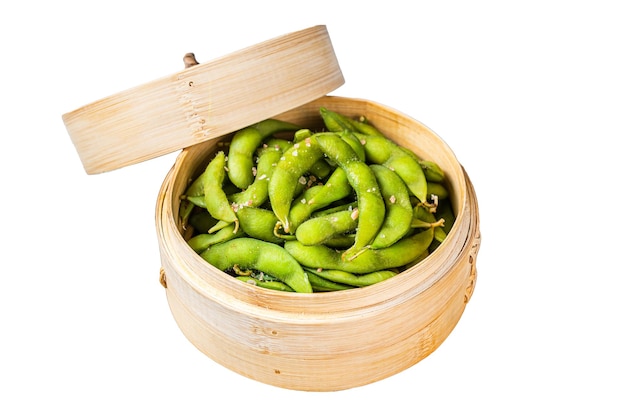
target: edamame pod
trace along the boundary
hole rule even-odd
[[[189,223],[194,229],[196,233],[207,233],[210,229],[216,225],[217,220],[210,215],[207,210],[202,210],[192,213],[189,217]]]
[[[358,138],[354,135],[355,127],[352,120],[344,115],[330,110],[324,107],[320,107],[320,114],[326,127],[329,131],[337,133],[341,138],[349,144],[362,161],[365,161],[365,151],[363,145]]]
[[[222,187],[225,176],[225,155],[223,151],[219,151],[207,166],[204,173],[203,184],[204,199],[206,207],[210,214],[216,219],[229,223],[233,222],[238,225],[238,219]]]
[[[201,200],[204,192],[203,188],[203,184],[204,172],[191,182],[191,184],[187,188],[184,195],[181,196],[181,203],[179,213],[183,227],[186,227],[187,223],[195,205],[195,203],[188,198],[200,196]]]
[[[235,224],[231,223],[230,225],[214,233],[204,233],[198,234],[189,239],[187,242],[196,253],[200,253],[208,249],[212,245],[226,241],[243,235],[242,230],[235,231]]]
[[[202,258],[222,271],[227,271],[237,265],[241,268],[261,271],[280,280],[299,293],[312,293],[312,288],[306,273],[296,259],[280,245],[247,237],[241,237],[211,246],[208,250],[201,253]]]
[[[329,131],[337,133],[347,131],[354,131],[355,127],[352,120],[346,116],[340,113],[332,111],[322,106],[319,111],[325,126]]]
[[[321,216],[311,218],[300,225],[296,230],[295,235],[297,240],[306,245],[318,245],[323,244],[337,235],[340,235],[355,230],[358,224],[358,208],[351,210],[344,210]]]
[[[434,182],[427,182],[427,193],[428,197],[432,200],[434,195],[438,201],[448,198],[449,193],[447,189],[443,184]]]
[[[241,281],[253,285],[263,288],[275,290],[280,291],[291,292],[295,291],[290,287],[284,283],[280,281],[267,281],[259,279],[254,277],[246,276],[237,276],[236,278]]]
[[[370,135],[384,137],[386,136],[381,132],[373,125],[366,121],[365,117],[362,117],[358,120],[354,120],[352,123],[357,132],[367,135]]]
[[[229,195],[229,199],[235,206],[240,207],[244,206],[251,207],[258,207],[268,201],[268,190],[269,180],[273,172],[275,167],[282,155],[282,151],[275,147],[267,147],[260,150],[253,183],[246,189],[237,193]]]
[[[363,287],[375,284],[397,275],[396,271],[386,270],[376,271],[359,275],[340,270],[336,270],[318,269],[314,270],[310,268],[305,268],[308,274],[315,273],[320,277],[329,281],[354,287]]]
[[[308,138],[314,134],[310,129],[306,128],[302,129],[298,129],[294,134],[294,142],[299,142],[303,140]]]
[[[354,209],[358,207],[358,203],[355,201],[351,201],[351,202],[339,205],[329,207],[322,210],[318,210],[312,213],[311,212],[311,217],[318,217],[323,216],[341,211],[346,210],[352,211]]]
[[[364,146],[360,141],[351,131],[340,132],[339,134],[342,140],[343,140],[350,146],[361,161],[365,161],[366,159]]]
[[[451,200],[447,199],[439,203],[438,210],[437,214],[445,220],[444,224],[443,229],[446,234],[449,233],[455,221],[455,215],[453,210]]]
[[[236,213],[239,219],[241,228],[248,236],[259,239],[278,244],[283,242],[285,240],[278,237],[274,234],[274,229],[278,220],[273,211],[256,207],[241,207]]]
[[[352,286],[332,281],[324,278],[318,275],[313,271],[307,268],[307,274],[310,282],[315,293],[316,292],[322,292],[343,290],[357,288]]]
[[[404,236],[410,230],[413,217],[413,208],[410,201],[408,189],[400,177],[393,171],[382,165],[373,164],[369,166],[373,171],[380,187],[386,208],[384,221],[378,233],[369,247],[373,249],[379,249],[390,246]]]
[[[432,182],[440,183],[444,181],[445,175],[443,171],[438,164],[434,162],[425,160],[420,160],[419,163],[423,170],[427,181]]]
[[[332,172],[332,168],[324,159],[320,159],[311,166],[310,170],[311,174],[318,178],[325,178]],[[299,129],[294,135],[294,144],[305,140],[309,138],[314,134],[311,130],[307,129]]]
[[[262,141],[271,135],[283,131],[294,131],[299,129],[299,127],[291,123],[273,119],[267,119],[256,124],[240,130],[236,132],[231,141],[228,156],[228,175],[232,183],[241,189],[246,189],[254,180],[253,170],[254,162],[254,154],[257,148],[261,145]]]
[[[338,235],[333,237],[327,240],[324,245],[330,248],[334,248],[340,250],[345,250],[353,245],[355,241],[355,233],[350,233],[352,234],[348,234]]]
[[[407,149],[401,147],[385,137],[370,135],[361,136],[361,140],[364,146],[368,162],[383,165],[394,171],[400,176],[407,186],[410,192],[422,202],[427,201],[427,182],[423,171],[416,157],[412,156]]]
[[[344,170],[338,166],[333,172],[327,180],[324,185],[319,187],[320,189],[305,195],[304,201],[300,202],[307,205],[309,210],[303,209],[304,213],[300,216],[310,216],[312,212],[327,206],[348,196],[353,192],[353,189]],[[296,215],[294,212],[294,223]],[[302,220],[305,218],[298,218],[298,220]]]
[[[385,206],[375,175],[367,164],[359,159],[357,155],[348,144],[336,135],[326,135],[317,139],[320,147],[326,155],[344,170],[349,182],[357,196],[359,214],[365,221],[360,221],[356,232],[354,245],[341,255],[347,260],[351,260],[357,257],[367,248],[378,232],[384,220],[385,214]]]
[[[417,205],[413,210],[413,217],[411,225],[412,228],[434,228],[434,238],[436,241],[441,243],[446,238],[447,234],[444,228],[445,224],[445,219],[441,218],[438,221],[436,217],[430,210],[421,205]]]
[[[429,228],[423,231],[404,238],[387,248],[375,250],[367,250],[356,258],[349,261],[339,252],[323,245],[307,246],[296,240],[285,242],[284,248],[297,262],[305,267],[336,270],[340,270],[357,274],[365,274],[377,271],[402,267],[410,263],[428,249],[433,239],[433,228]]]
[[[292,230],[289,218],[289,212],[298,187],[299,181],[315,162],[322,158],[323,154],[317,142],[318,138],[329,134],[327,133],[319,133],[298,143],[294,143],[292,147],[285,151],[274,170],[268,185],[269,199],[273,210],[282,225],[283,230],[289,234]]]
[[[197,196],[189,195],[185,197],[186,201],[190,202],[191,203],[195,206],[206,209],[206,203],[204,194]]]

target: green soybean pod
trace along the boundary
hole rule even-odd
[[[332,171],[332,167],[323,159],[318,159],[310,168],[310,173],[318,178],[324,178],[328,176]],[[307,129],[301,129],[294,133],[294,143],[298,143],[310,138],[314,134],[311,130]]]
[[[450,199],[446,199],[439,203],[437,213],[440,217],[444,219],[443,231],[447,234],[449,233],[455,221],[455,216]]]
[[[248,236],[259,239],[278,244],[283,242],[284,239],[277,237],[274,232],[274,229],[278,220],[273,211],[266,209],[255,207],[240,207],[236,213],[240,223],[240,227]]]
[[[307,128],[297,130],[294,134],[294,142],[299,142],[306,139],[310,137],[314,134],[314,132]]]
[[[300,225],[296,230],[295,235],[297,240],[306,245],[316,245],[323,244],[335,236],[347,233],[355,230],[358,224],[357,218],[358,216],[356,209],[351,210],[344,210],[321,216],[311,218]]]
[[[270,203],[274,212],[282,225],[283,230],[287,233],[291,233],[291,227],[289,219],[289,212],[302,177],[307,172],[314,163],[323,157],[323,154],[317,143],[316,139],[328,133],[319,133],[298,143],[294,143],[292,147],[286,150],[276,166],[268,184],[268,190]]]
[[[273,172],[275,167],[282,155],[282,151],[278,148],[269,146],[259,148],[259,154],[256,166],[256,172],[252,184],[244,190],[228,196],[229,200],[238,207],[245,206],[254,207],[258,207],[268,201],[268,188],[269,180]]]
[[[407,187],[400,177],[393,171],[382,165],[373,164],[369,166],[373,171],[379,184],[386,208],[385,219],[378,233],[370,246],[373,249],[379,249],[390,246],[407,234],[411,227],[411,223],[413,218],[413,211]]]
[[[231,223],[230,225],[214,233],[203,233],[195,235],[187,241],[189,245],[196,253],[200,253],[208,249],[212,245],[223,242],[243,235],[242,230],[235,230],[235,224]]]
[[[263,140],[276,133],[284,131],[294,131],[299,129],[299,127],[291,123],[273,119],[268,119],[240,130],[236,132],[231,141],[228,156],[228,175],[232,183],[241,189],[246,189],[254,180],[253,168],[254,164],[254,154],[258,147],[262,144]]]
[[[347,131],[352,131],[356,130],[353,121],[348,117],[342,114],[328,109],[324,107],[320,107],[319,111],[325,126],[327,130],[337,133]]]
[[[381,132],[374,126],[367,121],[363,116],[358,120],[352,120],[352,124],[357,132],[367,135],[370,135],[384,137],[386,136]]]
[[[424,172],[427,181],[431,182],[440,183],[444,181],[445,177],[444,172],[438,164],[432,161],[420,160],[419,162],[421,167]]]
[[[179,210],[179,215],[181,219],[181,222],[184,227],[186,226],[193,209],[196,204],[189,198],[199,197],[202,201],[202,205],[204,205],[203,198],[204,189],[203,188],[204,170],[203,173],[194,180],[190,184],[185,191],[185,194],[181,196],[181,204]]]
[[[427,194],[430,199],[434,199],[434,195],[438,201],[448,198],[449,194],[448,190],[443,184],[429,181],[427,184]]]
[[[355,233],[350,233],[348,234],[338,235],[334,236],[326,241],[324,245],[330,248],[334,248],[340,250],[345,250],[353,245],[355,241]]]
[[[336,270],[320,269],[314,270],[305,267],[305,269],[309,274],[312,271],[321,277],[327,280],[341,284],[348,285],[355,287],[363,287],[375,284],[397,275],[396,271],[386,270],[376,271],[364,274],[355,274],[340,270]]]
[[[294,290],[286,284],[281,281],[268,281],[259,279],[254,277],[246,276],[236,276],[237,279],[243,282],[263,288],[280,291],[290,292],[294,292]]]
[[[422,261],[428,257],[430,253],[429,249],[427,249],[415,259],[411,262],[404,266],[403,269],[408,269]]]
[[[384,281],[397,275],[397,272],[390,270],[379,270],[381,271],[376,271],[369,273],[356,276],[357,280],[354,284],[362,287],[372,285]]]
[[[185,196],[198,196],[203,195],[204,189],[203,190],[204,170],[203,173],[199,175],[196,179],[192,181],[185,191]]]
[[[338,133],[342,140],[343,140],[350,146],[361,161],[365,161],[366,159],[364,146],[363,145],[353,132],[349,131],[346,131]]]
[[[378,232],[384,220],[385,214],[385,205],[374,173],[366,163],[361,161],[349,145],[336,135],[328,135],[317,139],[319,146],[327,156],[341,167],[345,172],[349,182],[356,193],[360,220],[356,232],[354,245],[342,254],[347,260],[356,258],[367,248]]]
[[[195,206],[192,202],[189,201],[185,198],[183,198],[180,203],[179,212],[179,216],[183,229],[186,229],[188,224],[189,218],[192,213]]]
[[[194,228],[195,233],[207,233],[210,229],[214,227],[218,221],[210,215],[207,210],[203,210],[192,213],[189,217],[188,223]]]
[[[309,269],[305,269],[314,292],[322,292],[337,291],[350,289],[357,288],[350,285],[343,284],[326,279],[316,274],[314,270]]]
[[[271,148],[282,153],[293,145],[293,141],[281,138],[269,137],[262,142],[261,148]]]
[[[248,237],[241,237],[211,246],[208,250],[201,253],[202,258],[220,270],[225,271],[231,269],[236,265],[244,269],[256,270],[277,278],[299,293],[312,293],[312,288],[306,273],[296,259],[280,245]]]
[[[354,133],[355,127],[352,119],[340,113],[328,109],[324,107],[320,107],[320,114],[326,127],[329,131],[337,133],[340,137],[350,145],[363,162],[365,159],[365,151],[363,145]]]
[[[351,202],[335,206],[331,206],[327,208],[320,210],[315,211],[311,213],[311,217],[318,217],[323,216],[341,211],[346,210],[352,211],[354,209],[358,207],[358,203],[355,201],[351,201]]]
[[[202,208],[206,209],[207,208],[204,194],[198,196],[188,195],[184,199],[189,202],[193,205]]]
[[[333,169],[324,159],[320,159],[314,163],[309,170],[312,175],[317,178],[320,179],[326,178],[333,170]]]
[[[440,243],[444,241],[447,235],[447,233],[444,228],[445,224],[445,219],[441,217],[438,221],[435,214],[420,204],[413,209],[413,217],[411,225],[412,228],[434,228],[434,239]]]
[[[323,245],[307,246],[295,240],[285,242],[284,249],[304,267],[340,270],[357,274],[365,274],[377,271],[398,268],[408,264],[421,255],[429,247],[433,240],[433,228],[429,228],[423,231],[404,238],[387,248],[375,250],[366,250],[359,256],[349,261],[343,256],[341,251],[337,251]]]
[[[410,192],[422,202],[427,201],[427,181],[423,171],[417,159],[410,150],[401,147],[385,137],[372,135],[360,136],[365,149],[367,161],[371,163],[383,165],[393,170],[400,176],[407,186]]]
[[[309,200],[319,192],[320,192],[324,185],[315,185],[304,190],[292,203],[290,207],[288,217],[290,226],[292,230],[297,230],[300,224],[308,219],[316,208],[314,205],[309,204]]]
[[[233,223],[231,222],[226,221],[222,220],[218,220],[208,231],[209,233],[213,233],[222,229]]]
[[[346,285],[355,286],[351,283],[355,281],[356,277],[353,273],[341,270],[335,270],[319,268],[315,269],[308,267],[303,267],[307,273],[314,273],[318,276],[329,281]]]
[[[338,166],[322,186],[310,187],[316,189],[305,194],[303,199],[296,201],[291,209],[290,215],[294,224],[298,224],[311,215],[315,211],[327,206],[348,196],[354,191],[344,170]],[[302,204],[307,207],[298,207],[298,201]],[[301,209],[301,213],[296,211]]]
[[[238,226],[238,219],[222,187],[225,176],[225,155],[223,151],[219,151],[214,158],[210,161],[205,170],[203,181],[204,198],[206,207],[210,214],[216,219],[229,223],[235,222]]]

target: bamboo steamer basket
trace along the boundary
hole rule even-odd
[[[167,299],[176,322],[188,339],[211,359],[240,374],[265,383],[289,389],[309,391],[337,391],[364,385],[393,375],[415,364],[430,354],[445,340],[459,320],[472,294],[476,280],[476,259],[480,243],[478,207],[472,183],[450,148],[433,132],[417,121],[386,106],[365,100],[333,96],[326,96],[276,116],[276,118],[311,127],[320,124],[319,111],[320,105],[350,116],[365,115],[372,123],[395,142],[412,150],[421,158],[437,162],[445,170],[456,217],[456,221],[445,241],[423,261],[398,275],[372,286],[336,292],[307,294],[287,293],[259,288],[239,281],[210,265],[192,250],[183,238],[184,232],[178,216],[180,198],[191,179],[198,176],[219,147],[219,140],[228,140],[231,135],[184,150],[177,158],[160,191],[156,209],[156,220],[162,263],[162,281],[166,287]]]
[[[339,391],[372,383],[412,367],[439,347],[457,324],[473,292],[476,281],[476,259],[480,245],[479,216],[476,196],[470,179],[448,145],[425,125],[394,109],[368,100],[327,95],[344,81],[324,25],[282,36],[206,64],[191,63],[184,71],[104,99],[62,116],[87,174],[103,173],[181,149],[157,196],[155,219],[161,263],[160,278],[174,319],[186,338],[210,359],[246,377],[277,387],[305,391]],[[244,283],[209,265],[187,245],[178,213],[180,198],[190,180],[197,177],[217,150],[236,130],[271,116],[311,128],[321,126],[320,105],[349,116],[366,116],[376,127],[395,142],[414,151],[421,158],[437,162],[445,171],[456,220],[445,241],[423,261],[386,281],[368,287],[327,293],[301,294],[269,290]]]

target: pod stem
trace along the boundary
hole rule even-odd
[[[295,236],[290,234],[280,233],[280,229],[282,228],[282,224],[279,220],[275,225],[273,231],[274,235],[279,238],[281,239],[290,240],[294,240]]]
[[[233,267],[234,272],[238,275],[241,276],[250,276],[252,275],[252,271],[250,270],[241,270],[238,264],[234,264]]]

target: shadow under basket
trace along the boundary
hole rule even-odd
[[[306,127],[320,126],[320,106],[353,117],[364,116],[390,139],[414,152],[422,159],[434,161],[444,170],[456,221],[442,244],[422,261],[388,280],[366,287],[342,291],[308,294],[290,293],[256,287],[237,280],[209,264],[193,251],[184,240],[178,214],[180,199],[190,181],[199,175],[218,148],[220,141],[229,139],[230,135],[193,146],[182,151],[165,179],[159,194],[156,209],[156,223],[162,267],[161,278],[173,316],[183,333],[197,348],[214,361],[237,373],[264,383],[288,389],[306,391],[337,391],[365,385],[389,377],[414,365],[438,348],[455,327],[472,295],[476,280],[476,259],[480,244],[478,204],[471,181],[447,144],[421,123],[389,107],[365,100],[331,96],[326,96],[274,117]]]

